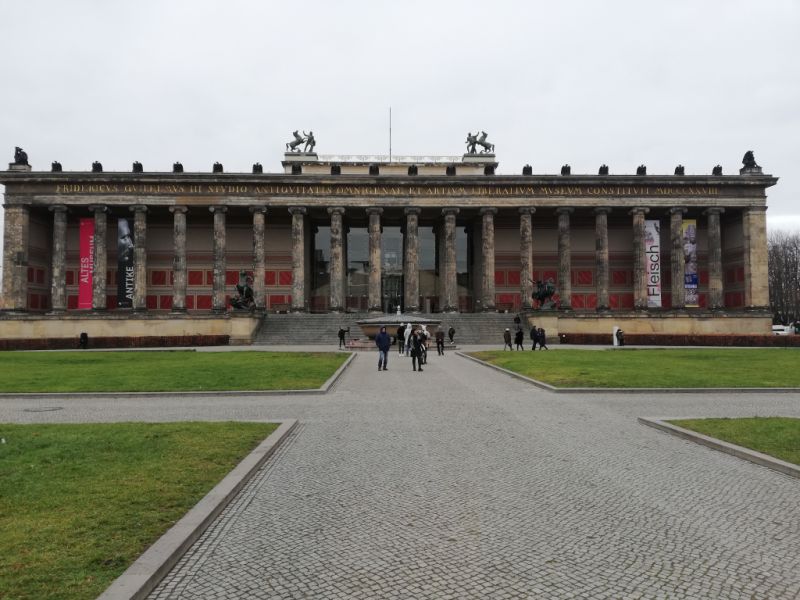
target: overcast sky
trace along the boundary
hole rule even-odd
[[[227,171],[248,171],[257,160],[270,172],[279,171],[284,147],[294,129],[314,130],[319,154],[388,153],[388,108],[393,110],[393,153],[461,155],[467,131],[485,130],[496,147],[500,173],[517,173],[529,162],[537,173],[557,173],[568,162],[574,173],[594,173],[605,162],[613,173],[633,173],[639,164],[647,164],[648,173],[672,173],[676,164],[685,164],[687,174],[707,174],[719,162],[727,174],[738,173],[743,153],[751,148],[764,171],[782,178],[768,193],[768,224],[800,229],[800,1],[786,0],[561,1],[325,1],[281,2],[0,0],[0,164],[11,161],[15,144],[24,147],[34,168],[46,170],[55,159],[67,170],[89,170],[93,160],[102,161],[105,170],[128,170],[135,159],[147,170],[170,171],[173,161],[182,161],[187,170],[209,170],[219,160]]]

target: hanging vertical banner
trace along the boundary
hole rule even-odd
[[[684,260],[684,273],[685,307],[699,307],[698,290],[697,257],[697,229],[696,220],[692,219],[684,219],[682,225],[682,232]]]
[[[662,275],[660,249],[660,220],[645,220],[645,246],[646,268],[647,294],[647,306],[650,308],[660,308],[662,305],[661,294],[661,285]]]
[[[117,278],[117,306],[120,308],[132,308],[135,275],[134,272],[134,243],[132,237],[128,220],[124,218],[118,218],[117,258],[118,265]]]
[[[78,309],[92,309],[92,291],[93,275],[94,253],[94,240],[95,226],[94,219],[90,218],[85,218],[79,220],[79,276]]]

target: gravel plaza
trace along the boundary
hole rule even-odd
[[[299,419],[300,425],[151,595],[156,599],[313,598],[670,598],[780,599],[800,597],[800,482],[795,479],[637,424],[639,416],[671,417],[800,415],[797,393],[636,393],[554,394],[449,353],[444,358],[431,354],[424,373],[412,373],[410,360],[390,353],[388,372],[377,372],[377,355],[361,352],[328,394],[254,397],[69,398],[5,399],[0,403],[0,422],[69,422]]]

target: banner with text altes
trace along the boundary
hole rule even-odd
[[[117,304],[118,308],[132,308],[132,304],[134,292],[134,282],[135,278],[134,269],[134,244],[128,220],[124,218],[118,218],[117,252],[118,261],[117,282]]]
[[[685,307],[699,307],[698,284],[697,257],[697,224],[695,219],[684,219],[682,225],[682,235],[684,259],[684,273]]]
[[[650,308],[661,308],[662,304],[661,293],[661,287],[662,275],[660,249],[660,220],[645,220],[645,246],[646,268],[647,294],[647,306]]]
[[[79,220],[79,274],[78,309],[92,309],[93,283],[94,246],[95,224],[94,219],[90,218],[84,218]]]

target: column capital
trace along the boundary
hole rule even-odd
[[[404,214],[407,215],[419,215],[421,211],[422,210],[418,207],[406,207],[404,210]]]
[[[299,214],[304,216],[307,212],[307,208],[302,206],[290,206],[289,208],[288,206],[288,211],[293,215]]]
[[[184,206],[170,206],[169,208],[170,212],[182,214],[184,214],[188,211],[188,207]]]
[[[89,205],[88,209],[93,212],[100,212],[104,213],[109,211],[108,207],[106,205],[92,204],[94,205]]]
[[[493,207],[481,207],[479,211],[480,214],[483,215],[489,214],[493,215],[497,214],[498,210],[497,208]]]
[[[346,209],[342,206],[335,206],[333,207],[328,207],[327,210],[328,214],[332,215],[334,214],[338,214],[343,215]]]
[[[567,215],[572,213],[574,212],[574,208],[570,207],[559,207],[555,211],[557,215],[567,214]]]
[[[457,215],[460,211],[460,209],[455,207],[449,207],[447,208],[443,208],[442,211],[442,215],[447,216],[453,215],[453,216]]]
[[[519,209],[519,213],[522,214],[533,214],[537,211],[535,207],[520,207]]]
[[[688,212],[688,208],[684,207],[673,207],[671,208],[670,209],[670,214],[684,214]]]
[[[612,211],[611,207],[596,207],[593,212],[597,215],[598,214],[608,214]]]
[[[649,213],[650,209],[646,207],[634,207],[630,209],[629,214],[632,215],[641,214],[645,214]]]
[[[149,208],[145,205],[138,204],[136,205],[129,206],[129,210],[134,213],[139,212],[147,212]]]
[[[249,206],[249,211],[252,213],[258,213],[267,214],[268,210],[266,206],[260,205]]]
[[[227,212],[227,206],[219,205],[211,205],[213,206],[209,206],[209,211],[212,213],[223,213],[223,214]]]
[[[725,208],[721,207],[710,207],[703,211],[703,215],[707,215],[714,214],[719,215],[725,212]]]
[[[381,215],[384,211],[385,210],[381,207],[368,207],[365,212],[369,215],[378,214],[376,215]]]
[[[68,212],[68,207],[65,205],[59,204],[49,205],[48,210],[54,212],[60,212],[58,213],[64,212],[64,213]]]

